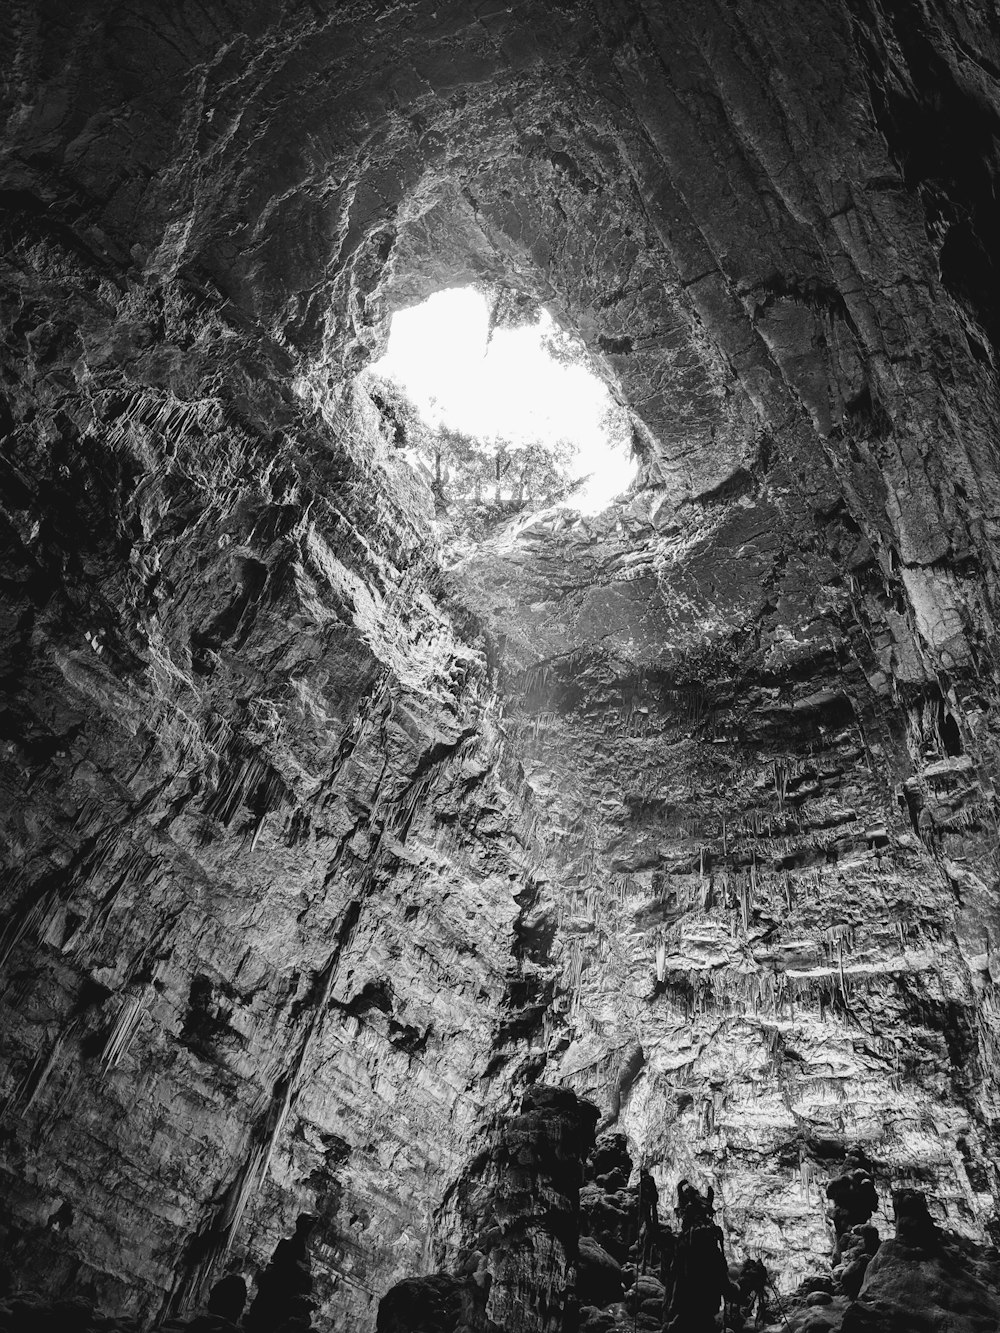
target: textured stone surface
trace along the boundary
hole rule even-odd
[[[760,1253],[787,1292],[830,1254],[825,1186],[860,1142],[880,1187],[921,1186],[937,1220],[978,1241],[997,1223],[997,590],[999,281],[996,255],[1000,31],[988,6],[867,0],[584,4],[146,3],[14,4],[1,99],[0,769],[2,1232],[15,1283],[142,1318],[193,1312],[222,1273],[256,1274],[306,1214],[317,1319],[370,1329],[380,1297],[401,1278],[447,1270],[474,1240],[462,1194],[534,1077],[591,1099],[669,1194],[682,1176],[713,1187],[732,1259]],[[382,349],[390,310],[438,287],[474,279],[544,302],[579,336],[632,415],[643,469],[633,493],[601,518],[540,517],[443,570],[431,496],[353,375]]]

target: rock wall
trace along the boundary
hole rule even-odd
[[[730,1246],[780,1259],[789,1285],[829,1246],[822,1185],[860,1140],[887,1184],[926,1186],[942,1220],[976,1238],[995,1224],[998,917],[996,850],[996,204],[1000,31],[982,6],[845,0],[592,5],[229,3],[17,4],[2,91],[2,578],[2,1124],[5,1238],[16,1280],[141,1316],[194,1309],[211,1275],[260,1266],[306,1213],[319,1313],[360,1329],[395,1280],[441,1268],[469,1239],[451,1199],[499,1121],[539,1073],[596,1101],[664,1185],[713,1182]],[[643,470],[634,494],[597,521],[549,515],[441,570],[430,496],[352,376],[382,348],[392,306],[473,279],[544,302],[580,336],[632,415]]]
[[[464,1161],[490,1095],[482,1080],[503,1024],[516,923],[534,893],[531,800],[497,722],[494,673],[475,622],[437,597],[421,510],[396,477],[371,411],[344,401],[328,413],[252,359],[264,354],[213,315],[193,315],[194,296],[163,292],[167,333],[133,291],[106,285],[92,303],[86,277],[48,249],[21,240],[18,300],[9,310],[27,355],[10,359],[4,666],[4,834],[10,856],[3,941],[4,1120],[10,1263],[22,1277],[56,1291],[86,1289],[105,1305],[139,1313],[186,1306],[219,1266],[264,1261],[301,1212],[317,1214],[324,1299],[366,1310],[387,1274],[420,1266],[442,1184]],[[44,365],[27,354],[43,338],[56,340]],[[101,360],[126,326],[130,351]],[[175,377],[187,375],[205,391],[195,396]]]

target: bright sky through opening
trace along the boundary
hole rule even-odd
[[[614,403],[605,385],[582,364],[556,360],[543,343],[558,332],[551,317],[544,309],[537,324],[497,329],[489,337],[489,305],[486,296],[471,288],[441,290],[416,307],[397,312],[392,319],[386,354],[370,370],[397,383],[430,426],[442,425],[483,441],[504,440],[513,450],[533,442],[554,444],[567,439],[576,449],[567,471],[571,479],[589,478],[565,503],[584,514],[597,514],[628,488],[636,473],[625,430],[612,428]]]

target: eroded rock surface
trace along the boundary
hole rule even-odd
[[[0,926],[1,1231],[16,1299],[84,1300],[121,1319],[190,1318],[227,1274],[255,1285],[306,1216],[310,1316],[319,1328],[371,1329],[381,1297],[401,1280],[457,1271],[477,1247],[468,1188],[538,1078],[564,1098],[589,1099],[669,1199],[682,1178],[713,1190],[730,1260],[761,1256],[785,1293],[814,1276],[833,1244],[825,1190],[860,1144],[880,1190],[921,1187],[959,1252],[996,1234],[1000,924],[997,882],[998,221],[1000,29],[986,5],[855,0],[473,4],[85,0],[70,7],[14,1],[0,100],[0,578],[0,847],[5,875]],[[498,532],[452,567],[427,481],[405,464],[392,422],[353,377],[381,351],[393,307],[471,280],[554,311],[631,412],[641,476],[630,494],[594,520],[559,511]],[[539,1177],[505,1219],[525,1242],[494,1297],[531,1289],[547,1253],[560,1295],[494,1316],[539,1329],[573,1318],[573,1237],[537,1224]],[[592,1294],[610,1295],[633,1246],[620,1163],[582,1193]],[[880,1252],[867,1266],[857,1308],[891,1268]]]

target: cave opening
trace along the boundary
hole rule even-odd
[[[70,1322],[82,1333],[233,1326],[360,1333],[662,1333],[663,1328],[910,1328],[970,1315],[964,1331],[1000,1328],[998,1273],[1000,910],[993,811],[1000,751],[998,258],[989,245],[1000,161],[1000,32],[968,1],[570,5],[286,4],[85,3],[15,7],[0,170],[0,620],[0,1333]]]
[[[385,354],[363,372],[364,384],[390,424],[393,442],[432,485],[437,517],[468,538],[481,538],[512,519],[521,520],[548,509],[569,508],[582,515],[597,515],[628,490],[637,474],[629,414],[594,369],[581,339],[561,327],[548,309],[504,288],[448,287],[392,314]]]

